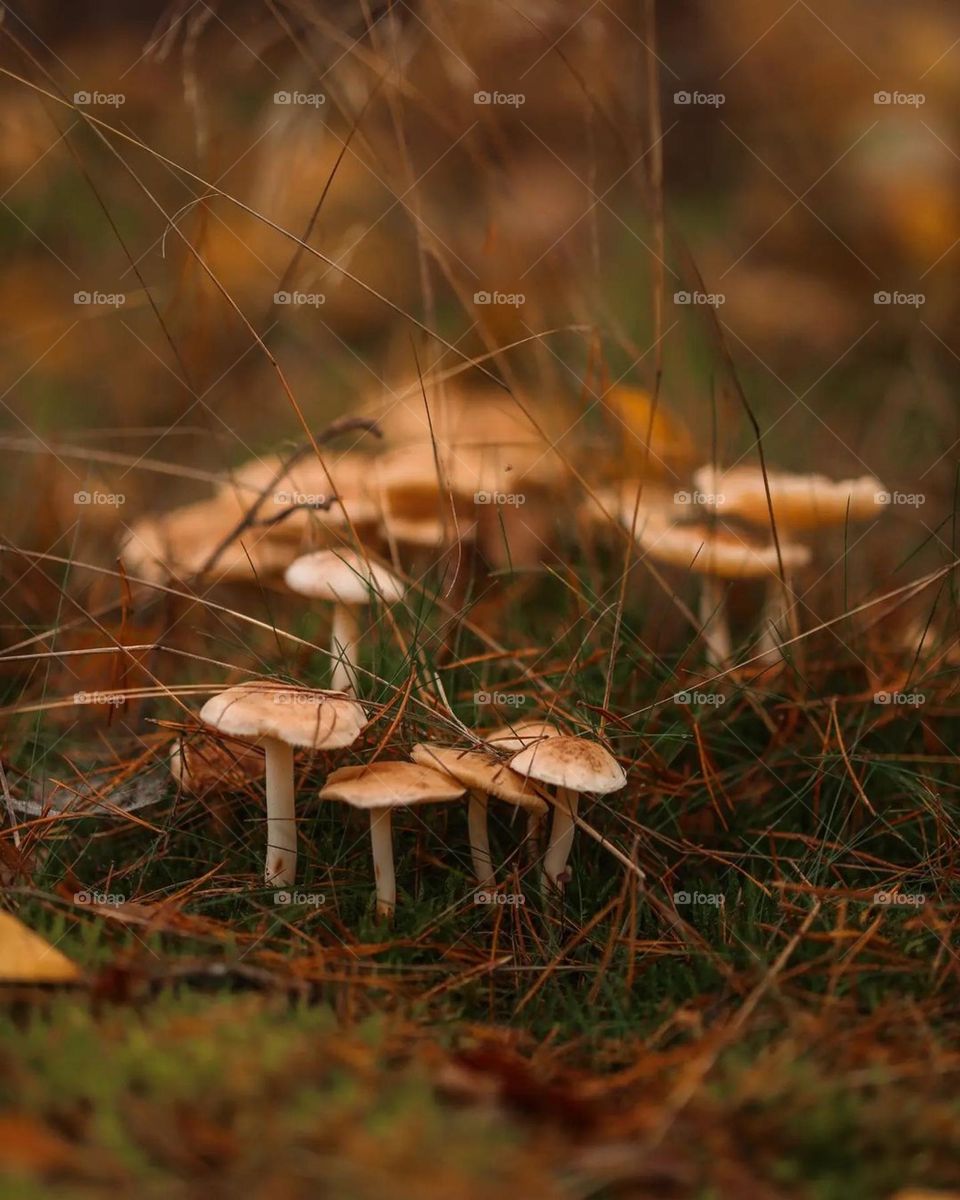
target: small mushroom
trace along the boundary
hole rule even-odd
[[[396,907],[396,886],[392,834],[392,809],[422,804],[456,801],[464,795],[465,788],[446,774],[417,763],[379,760],[366,766],[351,766],[338,769],[329,776],[320,794],[320,799],[341,801],[359,809],[369,811],[378,915],[385,918],[391,917]]]
[[[328,750],[350,746],[357,740],[366,722],[366,714],[359,703],[342,695],[262,682],[251,682],[230,688],[207,701],[200,713],[201,720],[225,734],[253,741],[264,748],[266,760],[267,849],[264,879],[268,886],[281,887],[295,882],[297,856],[293,747]]]
[[[606,794],[619,790],[626,785],[626,776],[621,766],[601,744],[581,737],[560,736],[547,738],[534,742],[518,752],[510,761],[511,768],[519,775],[555,787],[556,797],[549,844],[544,859],[544,875],[549,885],[560,892],[565,882],[567,866],[574,839],[575,823],[581,793]]]
[[[779,594],[775,589],[779,587],[777,551],[772,541],[762,544],[719,527],[702,524],[676,525],[652,521],[636,532],[639,543],[653,558],[702,575],[699,616],[710,659],[718,667],[726,666],[731,656],[731,639],[725,608],[725,583],[734,580],[757,579],[766,581],[768,597],[765,616]],[[801,568],[810,561],[810,552],[805,546],[780,540],[780,551],[785,571]],[[764,627],[764,650],[771,650],[774,644],[769,635],[769,627]]]
[[[361,634],[358,613],[376,595],[386,602],[396,602],[404,596],[404,586],[391,572],[350,549],[316,551],[296,559],[287,569],[284,580],[292,590],[304,595],[333,602],[331,653],[334,663],[331,680],[332,690],[355,694],[357,690],[357,647]]]
[[[425,743],[413,747],[412,760],[447,774],[469,791],[468,824],[474,873],[481,887],[492,888],[496,881],[491,857],[487,817],[488,796],[500,799],[539,817],[547,812],[547,804],[535,791],[528,781],[483,751],[465,750]]]

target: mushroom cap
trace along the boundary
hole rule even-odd
[[[459,749],[421,742],[412,749],[411,756],[414,762],[433,768],[449,775],[466,788],[482,792],[531,811],[542,813],[547,810],[547,804],[534,790],[529,781],[483,751]]]
[[[526,720],[512,725],[503,726],[486,736],[483,740],[493,749],[512,753],[523,749],[531,743],[545,738],[561,736],[561,729],[548,721]]]
[[[382,532],[388,539],[403,545],[432,548],[476,541],[477,523],[464,517],[456,517],[450,512],[446,524],[438,517],[424,517],[410,518],[386,515],[381,525]]]
[[[366,712],[358,702],[340,693],[299,688],[278,683],[254,681],[232,687],[208,700],[200,711],[201,720],[228,735],[251,739],[274,738],[294,747],[317,749],[335,749],[350,746],[357,740],[366,722]]]
[[[702,524],[683,525],[651,520],[637,532],[637,540],[654,559],[698,573],[730,579],[755,579],[777,574],[779,569],[776,548],[772,541],[761,544],[725,529]],[[811,555],[807,546],[780,540],[780,548],[784,569],[800,569],[809,563]]]
[[[211,499],[180,507],[165,514],[144,517],[131,524],[121,546],[120,556],[126,567],[136,575],[154,582],[161,582],[173,575],[194,575],[201,569],[223,540],[239,525],[247,510],[235,495],[220,495]],[[246,581],[282,573],[290,558],[290,546],[272,531],[261,528],[249,528],[223,551],[211,573],[211,578],[223,581]]]
[[[270,455],[248,461],[233,471],[231,480],[221,486],[221,495],[231,496],[238,495],[240,503],[248,507],[255,503],[259,494],[265,495],[257,514],[262,519],[270,519],[298,504],[319,502],[334,494],[339,498],[329,509],[298,509],[273,527],[273,532],[300,535],[312,521],[339,528],[347,526],[347,512],[355,525],[375,523],[379,516],[379,507],[369,487],[372,460],[361,454],[348,452],[325,458],[326,469],[316,457],[305,458],[285,471],[283,456]]]
[[[673,520],[680,520],[690,515],[690,505],[678,500],[678,490],[665,484],[635,479],[624,479],[611,486],[596,489],[592,495],[585,498],[580,507],[580,511],[585,519],[594,524],[604,524],[617,519],[629,530],[634,527],[634,512],[636,507],[636,529],[642,527],[648,519],[661,517]],[[640,491],[639,503],[636,497]]]
[[[560,736],[537,741],[518,752],[510,761],[510,767],[520,775],[540,782],[581,792],[605,794],[624,788],[627,778],[621,766],[601,744],[581,737]]]
[[[320,793],[320,798],[338,800],[364,810],[409,806],[429,803],[453,801],[462,797],[467,789],[448,774],[417,763],[379,760],[368,765],[343,767],[331,773]]]
[[[785,472],[767,472],[767,482],[775,521],[785,529],[810,529],[873,517],[887,502],[887,494],[881,481],[873,476],[836,480],[817,474],[796,474]],[[694,485],[706,498],[705,506],[724,514],[737,516],[754,524],[769,526],[770,518],[763,474],[759,467],[745,465],[723,470],[708,464],[694,472]]]
[[[376,563],[370,562],[357,552],[347,547],[334,550],[321,550],[297,558],[286,570],[285,579],[288,587],[301,594],[346,605],[367,605],[375,594],[388,602],[399,601],[404,595],[404,585],[390,571]]]
[[[68,958],[10,913],[0,912],[0,983],[72,983],[80,977],[79,968]]]

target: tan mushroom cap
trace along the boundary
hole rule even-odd
[[[523,749],[531,743],[545,738],[561,736],[561,730],[555,725],[547,721],[525,720],[514,725],[504,726],[485,737],[484,741],[494,749],[512,753]]]
[[[0,912],[0,983],[38,984],[70,983],[79,979],[80,969],[69,959],[10,913]]]
[[[622,789],[626,783],[625,772],[609,752],[600,744],[580,737],[561,736],[541,740],[525,747],[510,760],[510,767],[520,775],[540,782],[581,792],[605,794]]]
[[[482,751],[466,750],[425,743],[414,746],[411,755],[413,761],[445,773],[467,788],[482,792],[531,811],[542,813],[547,810],[547,804],[534,790],[529,781]]]
[[[889,501],[882,482],[873,476],[836,480],[817,474],[802,475],[784,472],[767,472],[767,480],[775,521],[785,529],[802,530],[843,523],[847,520],[863,520],[875,516]],[[695,487],[705,496],[705,506],[723,514],[736,516],[755,524],[768,526],[770,519],[763,474],[759,467],[746,465],[724,470],[708,465],[696,470],[694,477]]]
[[[388,539],[403,545],[432,548],[464,542],[474,542],[477,535],[477,522],[461,516],[456,518],[451,513],[446,524],[438,517],[410,518],[386,515],[381,525],[382,532]]]
[[[602,524],[618,519],[628,530],[633,527],[634,513],[636,507],[636,527],[641,528],[650,517],[680,520],[690,515],[690,504],[677,499],[678,489],[661,484],[635,479],[623,479],[612,486],[596,489],[592,495],[585,498],[581,506],[581,512],[585,519],[593,523]]]
[[[317,749],[336,749],[353,745],[366,723],[366,713],[359,703],[339,693],[253,681],[230,688],[207,701],[200,713],[201,720],[228,735],[249,739],[274,738],[294,747]]]
[[[224,539],[236,529],[247,511],[236,496],[221,496],[182,507],[162,515],[145,517],[134,522],[130,527],[121,545],[120,556],[127,570],[142,578],[161,583],[172,575],[192,575],[200,571]],[[280,575],[289,561],[290,548],[276,533],[259,528],[246,530],[222,552],[211,572],[213,579],[240,581]]]
[[[366,559],[357,552],[347,548],[317,551],[297,558],[286,570],[285,581],[292,590],[304,595],[347,605],[366,605],[376,595],[387,602],[399,601],[403,596],[405,589],[401,581],[385,568]]]
[[[320,798],[338,800],[363,810],[410,806],[429,803],[454,801],[462,797],[467,789],[448,774],[417,763],[380,760],[369,765],[343,767],[331,773],[320,793]]]
[[[347,452],[325,457],[326,469],[316,457],[306,458],[284,471],[284,458],[277,454],[251,460],[235,469],[230,480],[221,486],[221,495],[239,497],[240,503],[248,507],[256,502],[259,495],[265,495],[257,515],[262,519],[271,519],[290,509],[292,505],[317,503],[332,495],[340,497],[329,509],[301,509],[293,512],[273,528],[279,531],[301,533],[312,520],[338,527],[347,526],[347,512],[354,524],[366,525],[379,519],[379,507],[369,487],[372,460],[361,454]]]
[[[654,559],[698,573],[730,579],[764,578],[779,571],[776,547],[772,541],[761,544],[725,529],[702,524],[680,525],[651,520],[637,534],[637,540]],[[811,555],[807,547],[780,539],[780,549],[784,570],[800,569],[809,563]]]

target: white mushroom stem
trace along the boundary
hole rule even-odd
[[[777,579],[769,582],[766,587],[764,604],[761,615],[761,631],[756,650],[771,662],[782,657],[781,645],[781,627],[785,626],[788,618],[789,604],[787,587]]]
[[[731,655],[731,641],[726,609],[726,589],[722,579],[704,574],[701,584],[699,614],[702,635],[706,644],[709,658],[714,665],[722,667],[729,662]]]
[[[578,809],[579,796],[577,792],[567,788],[557,788],[549,842],[543,864],[544,875],[549,884],[558,891],[562,890],[564,881],[563,876],[571,853],[575,831],[575,820]]]
[[[376,887],[378,916],[389,919],[393,915],[396,904],[396,885],[392,833],[392,813],[390,808],[371,809],[370,825],[372,849]]]
[[[360,627],[357,610],[354,606],[336,603],[333,610],[331,644],[331,653],[333,660],[331,683],[332,690],[354,695],[357,691],[357,648],[360,638]]]
[[[542,821],[542,815],[538,812],[532,810],[527,813],[527,825],[525,838],[528,861],[534,864],[540,858],[540,837]]]
[[[473,868],[477,881],[481,888],[491,888],[496,885],[489,842],[487,806],[487,796],[479,790],[471,789],[468,804],[468,826]]]
[[[265,881],[268,886],[282,887],[294,884],[297,864],[297,836],[295,814],[294,773],[294,753],[292,747],[279,739],[263,738],[266,762],[267,848],[265,868]]]

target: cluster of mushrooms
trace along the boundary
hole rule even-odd
[[[478,886],[489,889],[497,884],[487,826],[487,805],[492,798],[527,813],[526,837],[532,850],[538,845],[540,827],[550,807],[554,808],[549,841],[542,863],[545,885],[560,892],[566,880],[581,794],[603,795],[624,787],[627,778],[621,766],[600,743],[581,737],[566,736],[548,722],[525,722],[491,733],[479,750],[423,743],[414,747],[410,760],[377,760],[366,765],[345,766],[331,772],[319,793],[320,801],[338,801],[369,813],[378,915],[391,917],[397,902],[392,833],[393,809],[467,800],[472,866]],[[267,886],[282,888],[295,883],[297,862],[294,749],[325,751],[347,748],[356,742],[368,721],[364,706],[350,695],[257,681],[234,686],[208,700],[199,714],[203,723],[222,734],[255,745],[264,750],[267,818],[267,849],[264,873]]]
[[[351,448],[326,458],[305,452],[256,460],[235,470],[211,499],[133,523],[120,550],[128,573],[144,582],[191,580],[267,583],[329,605],[331,671],[328,692],[257,682],[230,688],[203,706],[204,724],[247,745],[222,765],[226,778],[260,769],[245,757],[265,749],[268,840],[265,879],[271,886],[286,887],[295,879],[297,850],[293,757],[296,747],[328,752],[354,745],[368,721],[360,696],[363,617],[367,607],[401,604],[411,583],[455,545],[490,568],[540,564],[557,526],[553,509],[572,479],[549,415],[487,389],[443,390],[427,398],[420,381],[389,398],[375,420],[387,439],[385,451],[372,456]],[[726,610],[728,588],[741,579],[765,583],[766,599],[758,616],[754,661],[781,664],[785,634],[796,630],[795,574],[810,563],[813,552],[797,539],[805,532],[875,516],[888,497],[872,476],[840,481],[743,466],[694,468],[697,449],[683,425],[639,389],[619,386],[603,402],[624,429],[646,431],[622,438],[620,456],[581,464],[580,478],[595,481],[578,513],[583,524],[621,522],[649,559],[693,572],[701,579],[699,619],[709,664],[727,668],[734,654]],[[407,761],[384,761],[334,770],[319,796],[369,811],[379,912],[392,913],[396,897],[390,817],[394,807],[467,800],[473,871],[479,885],[490,887],[495,881],[485,810],[491,798],[527,812],[527,857],[538,858],[541,826],[552,809],[550,837],[541,862],[546,887],[560,892],[566,880],[580,794],[601,795],[625,786],[625,773],[604,746],[542,722],[526,722],[477,737],[469,747],[418,744]],[[181,784],[189,784],[188,743],[172,752],[171,767]],[[691,492],[676,491],[677,479],[692,478]]]

